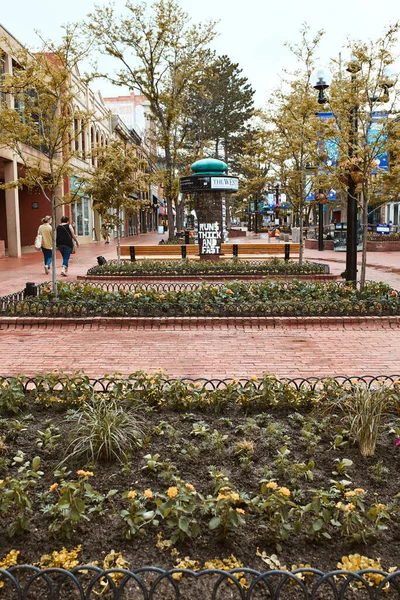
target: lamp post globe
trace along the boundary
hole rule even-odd
[[[310,80],[311,85],[319,92],[318,99],[318,104],[327,104],[328,100],[324,92],[330,85],[332,81],[332,75],[330,71],[326,68],[322,66],[319,66],[311,73]]]

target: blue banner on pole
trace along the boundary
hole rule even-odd
[[[377,174],[379,170],[388,171],[389,164],[389,160],[387,144],[387,132],[382,130],[385,126],[388,117],[388,113],[384,111],[380,112],[372,112],[372,121],[369,129],[367,138],[370,145],[375,145],[377,149],[375,160],[377,164],[375,169],[370,172],[373,174]]]

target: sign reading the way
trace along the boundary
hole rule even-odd
[[[218,221],[213,223],[200,223],[198,230],[198,236],[200,247],[200,254],[219,255],[221,251],[221,231]]]

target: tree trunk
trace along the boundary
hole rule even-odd
[[[361,216],[362,228],[362,258],[361,265],[360,284],[360,288],[361,292],[364,289],[366,276],[367,249],[368,233],[368,199],[368,194],[364,195],[364,192],[362,195],[362,212]]]
[[[184,215],[185,203],[182,199],[179,203],[177,198],[175,201],[176,213],[176,227],[178,232],[182,231],[184,227]]]
[[[170,149],[167,143],[164,147],[166,164],[165,175],[164,195],[167,205],[167,211],[168,233],[168,238],[171,242],[174,238],[174,220],[172,204],[173,196],[173,181],[174,175]]]
[[[299,264],[302,265],[303,263],[304,246],[303,219],[303,211],[304,209],[302,205],[299,208],[299,229],[300,227],[299,236],[300,249],[299,252]]]
[[[52,227],[52,290],[55,297],[59,296],[58,295],[57,285],[56,268],[56,230],[57,226],[56,221],[56,197],[54,188],[51,192],[51,205]]]
[[[228,233],[231,228],[231,224],[230,205],[230,199],[228,195],[225,196],[226,210],[226,226]]]
[[[118,208],[116,209],[117,223],[117,264],[120,265],[121,263],[121,257],[120,259],[121,254],[121,250],[120,237],[121,239],[120,230],[120,225],[121,227],[120,218],[120,209]]]

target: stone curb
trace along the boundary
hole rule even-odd
[[[18,317],[10,317],[0,318],[0,331],[11,329],[70,329],[79,330],[83,329],[136,330],[148,329],[153,330],[179,329],[184,330],[211,329],[272,329],[279,330],[302,329],[314,330],[329,329],[335,330],[342,329],[400,329],[400,316],[326,317],[312,317],[98,317],[76,318]]]

